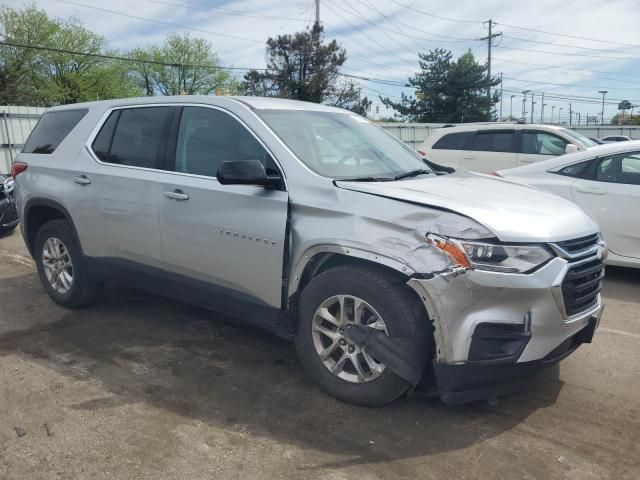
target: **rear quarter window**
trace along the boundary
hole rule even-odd
[[[26,141],[22,151],[23,153],[44,154],[51,154],[67,136],[85,115],[89,111],[86,109],[80,109],[78,110],[54,111],[44,113],[31,133]]]

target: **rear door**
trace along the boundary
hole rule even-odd
[[[526,165],[532,163],[549,159],[561,155],[565,154],[566,145],[570,142],[569,141],[555,134],[541,130],[529,129],[525,129],[520,131],[519,151],[517,158],[517,162],[518,166]]]
[[[163,197],[160,211],[163,255],[167,268],[175,273],[216,285],[224,293],[277,308],[281,306],[284,246],[288,207],[288,195],[285,188],[276,189],[247,185],[221,185],[216,178],[218,166],[225,161],[261,160],[269,173],[282,173],[265,147],[243,122],[227,111],[214,107],[184,106],[173,136],[174,170],[163,186]]]
[[[162,267],[162,259],[158,208],[162,197],[162,181],[167,135],[175,107],[165,106],[142,106],[112,110],[90,143],[90,148],[81,154],[92,156],[78,163],[73,178],[74,183],[73,190],[69,195],[75,223],[86,255],[115,258],[158,267]]]
[[[511,129],[493,129],[489,130],[480,130],[476,132],[466,150],[462,152],[460,167],[469,170],[484,173],[490,173],[498,170],[512,168],[516,166],[516,139],[515,130]]]
[[[595,160],[584,178],[577,180],[572,187],[572,193],[574,201],[594,215],[599,223],[610,250],[617,255],[635,258],[640,258],[640,221],[638,221],[640,209],[640,151],[607,156]]]

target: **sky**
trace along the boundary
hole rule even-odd
[[[326,39],[336,39],[347,51],[348,58],[341,72],[371,79],[359,81],[363,91],[378,104],[377,95],[399,97],[402,91],[412,96],[416,90],[401,86],[418,69],[416,53],[439,47],[451,50],[456,57],[469,49],[483,62],[487,57],[487,42],[478,39],[487,35],[487,20],[494,20],[493,33],[503,33],[494,40],[492,50],[492,73],[503,76],[502,116],[522,116],[523,90],[533,90],[534,120],[540,121],[544,102],[544,121],[557,120],[559,113],[568,122],[570,109],[581,114],[583,124],[587,115],[599,115],[602,107],[600,90],[606,90],[605,120],[617,112],[617,101],[627,99],[640,106],[640,6],[636,0],[510,0],[458,0],[454,2],[427,0],[320,0],[320,18],[326,30]],[[75,17],[108,40],[111,48],[125,50],[161,43],[169,33],[176,32],[204,38],[211,42],[224,66],[264,68],[265,41],[270,36],[298,31],[311,26],[315,13],[314,0],[102,0],[33,0],[36,5],[55,17]],[[3,4],[12,7],[24,7],[25,1],[4,0]],[[527,119],[531,114],[531,94],[527,94]],[[380,115],[393,113],[382,108]],[[559,97],[574,96],[574,101]]]

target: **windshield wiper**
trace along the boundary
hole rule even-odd
[[[430,174],[434,173],[430,170],[422,169],[416,169],[418,170],[414,170],[400,174],[394,177],[394,180],[398,180],[406,178],[413,177],[424,174]]]
[[[336,181],[359,182],[370,182],[391,181],[395,179],[392,177],[380,177],[364,176],[362,177],[346,178],[342,178],[336,179]]]

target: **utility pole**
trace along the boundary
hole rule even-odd
[[[572,124],[573,113],[572,108],[572,104],[570,101],[569,106],[569,125],[571,128]]]
[[[531,100],[531,118],[530,123],[533,123],[534,119],[534,106],[536,102],[534,100],[534,94],[532,91]]]
[[[577,125],[579,128],[581,120],[581,116],[580,112],[576,112],[577,116]]]
[[[517,95],[511,95],[510,100],[510,117],[509,115],[510,120],[513,119],[513,98]]]
[[[552,125],[554,121],[554,115],[555,105],[552,105],[551,121]]]
[[[503,96],[502,77],[503,75],[501,71],[500,76],[500,106],[499,121],[502,122],[502,116],[503,100]]]
[[[562,107],[559,107],[558,124],[559,125],[561,125],[561,113],[563,109]]]
[[[493,23],[492,19],[488,19],[490,20],[483,22],[483,25],[488,24],[488,34],[486,37],[482,37],[478,40],[486,40],[488,48],[487,67],[487,99],[488,103],[487,110],[487,120],[491,121],[491,51],[492,43],[493,39],[497,37],[502,35],[502,33],[493,33],[492,30]]]
[[[544,123],[544,108],[546,105],[544,102],[544,93],[543,91],[541,98],[541,116],[540,123]]]
[[[602,90],[597,92],[602,94],[602,101],[601,120],[601,125],[604,125],[604,110],[605,100],[605,96],[608,92],[609,91]]]
[[[315,23],[319,24],[320,22],[320,0],[315,0]]]

